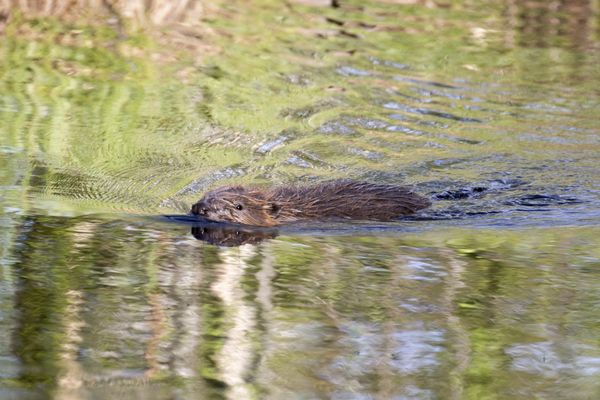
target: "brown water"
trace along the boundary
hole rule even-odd
[[[164,13],[158,2],[141,18],[130,20],[123,2],[88,15],[80,9],[28,8],[0,24],[0,398],[112,398],[553,399],[594,399],[600,396],[600,206],[600,45],[598,1],[479,2],[343,1],[338,9],[319,1],[252,1],[228,2]],[[334,178],[348,178],[409,185],[435,202],[431,210],[393,223],[316,223],[265,230],[202,223],[183,216],[202,192],[223,184],[304,184]]]

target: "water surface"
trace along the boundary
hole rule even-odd
[[[0,398],[331,398],[335,399],[596,398],[600,390],[600,328],[597,309],[600,304],[600,131],[597,120],[600,102],[598,5],[592,1],[499,2],[493,7],[477,1],[447,2],[342,1],[337,9],[319,1],[297,0],[284,3],[257,0],[228,2],[168,13],[152,7],[141,19],[129,20],[124,9],[99,10],[92,22],[80,10],[26,9],[0,24]],[[390,223],[321,222],[265,231],[192,222],[182,216],[203,192],[223,184],[308,184],[334,178],[347,178],[410,185],[435,205],[417,216]]]

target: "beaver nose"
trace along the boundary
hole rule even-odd
[[[191,213],[195,215],[207,216],[209,210],[208,209],[205,203],[201,202],[198,202],[192,206]]]

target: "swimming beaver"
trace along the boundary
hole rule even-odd
[[[269,227],[291,222],[310,219],[343,218],[347,219],[388,221],[396,217],[413,213],[430,205],[430,201],[405,187],[346,180],[334,180],[310,186],[280,186],[268,189],[246,188],[239,186],[226,186],[207,193],[204,197],[192,206],[191,213],[211,220]]]

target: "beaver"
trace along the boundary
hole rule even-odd
[[[346,180],[333,180],[310,186],[278,186],[266,189],[237,186],[225,186],[209,192],[191,207],[191,213],[213,221],[227,222],[266,227],[271,227],[302,220],[343,219],[389,221],[397,217],[410,214],[431,205],[429,200],[413,192],[408,187]]]

